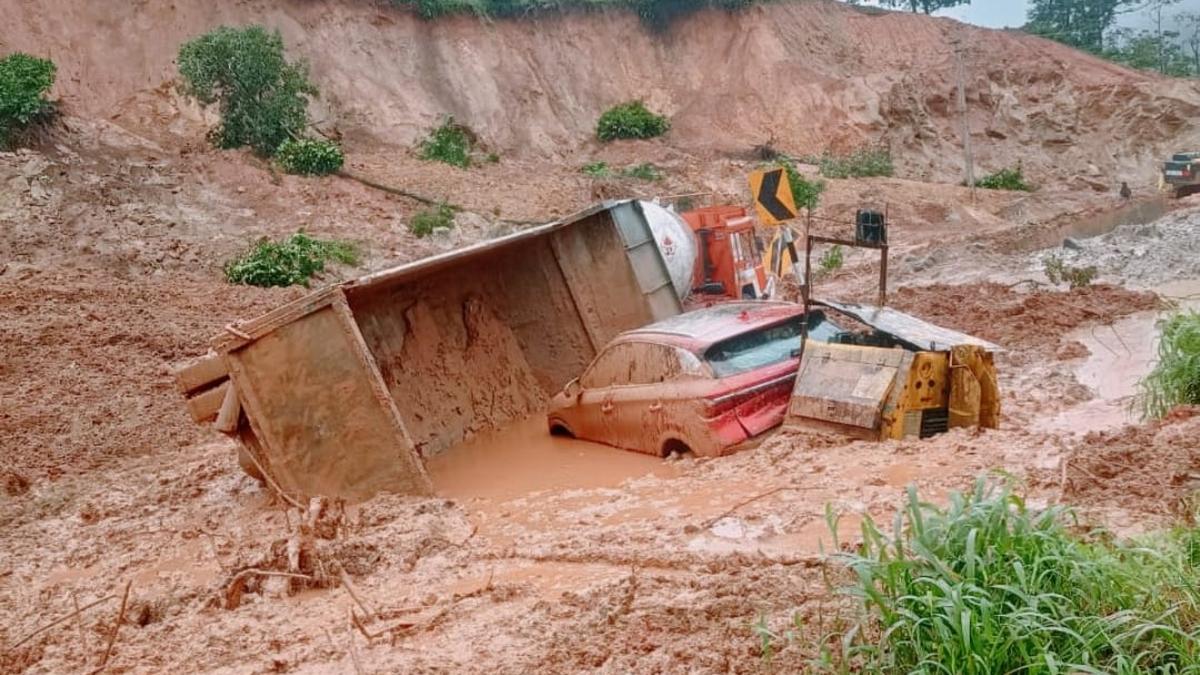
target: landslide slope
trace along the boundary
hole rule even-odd
[[[281,30],[292,53],[306,58],[324,95],[318,112],[364,149],[386,145],[411,146],[441,115],[452,114],[504,156],[562,157],[588,149],[597,115],[613,103],[639,97],[673,118],[668,144],[689,152],[741,153],[771,138],[783,150],[806,155],[882,141],[891,145],[901,174],[914,179],[958,181],[960,160],[952,41],[962,41],[971,129],[982,170],[1004,168],[1021,160],[1034,178],[1049,183],[1084,174],[1103,182],[1149,183],[1161,155],[1200,140],[1200,91],[1194,83],[1131,71],[1042,39],[911,14],[860,10],[829,0],[801,0],[755,6],[739,12],[705,11],[677,20],[666,33],[649,33],[630,12],[570,13],[515,20],[487,20],[462,15],[426,22],[406,9],[367,0],[249,0],[215,3],[94,3],[52,0],[16,3],[0,28],[1,45],[51,56],[61,66],[58,91],[74,114],[109,118],[132,129],[189,129],[197,113],[179,104],[168,83],[176,76],[172,61],[180,43],[218,24],[260,23]]]

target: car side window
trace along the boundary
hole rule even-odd
[[[629,384],[629,363],[634,360],[631,350],[632,345],[628,343],[622,343],[610,347],[600,354],[580,379],[581,386],[586,389],[604,388],[609,386]]]
[[[637,347],[636,358],[630,365],[629,384],[645,385],[680,381],[708,377],[704,365],[694,354],[674,347],[650,343],[639,343]]]

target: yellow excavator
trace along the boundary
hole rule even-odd
[[[926,322],[886,306],[887,221],[877,212],[859,212],[853,240],[807,235],[803,297],[809,319],[800,349],[800,364],[784,426],[813,428],[834,431],[869,440],[924,438],[958,427],[998,428],[1000,412],[999,391],[994,359],[998,345]],[[873,249],[880,252],[879,304],[871,305],[818,300],[812,297],[811,251],[816,243]]]

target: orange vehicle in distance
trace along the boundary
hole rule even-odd
[[[600,352],[580,378],[573,380],[551,401],[548,419],[550,432],[660,456],[676,451],[715,457],[783,423],[798,367],[797,353],[804,319],[803,307],[794,303],[758,301],[722,303],[676,316],[617,336]]]
[[[693,273],[693,291],[696,301],[721,297],[735,299],[756,299],[762,297],[766,278],[754,231],[754,223],[744,207],[730,205],[716,205],[684,211],[680,215],[691,229],[696,239],[698,254]]]

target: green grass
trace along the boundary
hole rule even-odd
[[[1200,672],[1200,538],[1195,530],[1182,530],[1126,546],[1083,539],[1069,531],[1070,513],[1058,508],[1036,510],[1006,489],[990,489],[981,478],[971,493],[951,495],[948,509],[921,502],[910,487],[907,505],[886,533],[868,518],[862,525],[863,542],[858,554],[843,556],[856,580],[846,591],[862,603],[864,614],[841,642],[841,652],[826,665],[835,669],[906,673],[1002,674]]]
[[[1140,382],[1138,398],[1145,416],[1149,418],[1161,418],[1176,406],[1185,404],[1200,405],[1200,313],[1193,311],[1173,313],[1161,321],[1157,363],[1152,371]]]
[[[327,175],[338,171],[344,163],[344,156],[341,149],[335,142],[322,139],[289,139],[281,144],[276,152],[275,159],[283,170],[289,173],[305,175]]]
[[[586,165],[581,168],[581,172],[586,175],[593,178],[608,178],[612,176],[612,170],[606,162],[598,161]]]
[[[408,224],[409,231],[418,237],[428,236],[438,229],[448,229],[454,226],[454,208],[444,203],[434,208],[424,210],[415,214]]]
[[[631,101],[612,107],[603,113],[597,123],[596,135],[600,141],[605,142],[620,139],[644,139],[664,135],[670,129],[670,123],[667,118],[649,111],[641,101]]]
[[[17,52],[0,58],[0,148],[5,148],[12,142],[15,134],[51,114],[55,106],[45,97],[56,79],[56,67],[52,61]]]
[[[470,167],[471,161],[472,139],[467,129],[455,123],[452,117],[447,117],[440,126],[431,131],[429,135],[420,145],[420,155],[422,159],[441,162],[462,168]]]
[[[1072,290],[1089,286],[1098,274],[1098,269],[1094,266],[1077,267],[1066,264],[1062,259],[1052,254],[1043,261],[1044,274],[1052,284],[1066,283]]]
[[[336,240],[323,240],[310,237],[303,233],[298,233],[285,240],[277,242],[264,239],[255,243],[242,255],[225,263],[224,270],[227,280],[232,283],[265,287],[278,287],[296,285],[306,285],[315,274],[324,271],[326,262],[333,261],[348,265],[357,265],[360,257],[358,249],[353,243]]]
[[[662,179],[663,175],[660,169],[652,163],[644,163],[630,166],[615,172],[606,162],[598,161],[586,165],[581,168],[582,173],[592,178],[601,179],[608,179],[616,176],[654,182]]]
[[[976,186],[984,189],[1014,191],[1032,191],[1033,187],[1025,181],[1022,166],[1018,163],[1015,168],[1001,170],[986,176],[976,181]]]
[[[798,171],[793,160],[786,157],[779,156],[776,160],[785,170],[796,207],[812,210],[818,206],[820,198],[826,187],[826,182],[819,180],[809,180]]]
[[[621,172],[623,176],[640,180],[649,181],[658,181],[662,179],[662,174],[658,168],[653,164],[649,163],[644,163],[628,167]]]
[[[834,245],[824,251],[818,262],[820,270],[828,274],[841,269],[844,263],[844,252],[842,246],[838,245]]]
[[[856,177],[891,177],[894,173],[894,167],[890,151],[884,144],[863,147],[846,154],[838,154],[827,152],[818,158],[809,158],[806,163],[818,164],[822,177],[840,179]]]

